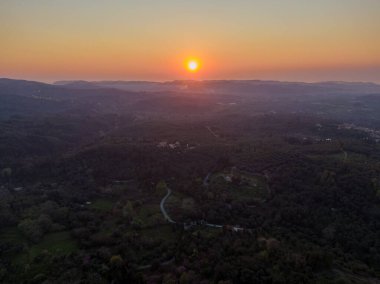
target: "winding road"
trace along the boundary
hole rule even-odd
[[[165,219],[166,220],[170,223],[176,223],[175,221],[171,219],[171,218],[166,211],[165,207],[164,206],[167,199],[168,199],[172,192],[171,189],[167,188],[167,193],[161,201],[160,204],[160,208],[163,215]]]
[[[171,189],[167,187],[167,193],[163,198],[160,203],[160,208],[163,215],[165,219],[166,220],[170,223],[174,224],[178,224],[187,225],[186,223],[182,223],[176,222],[169,216],[165,208],[165,203],[172,193],[172,191]],[[203,225],[208,227],[217,228],[223,228],[224,225],[207,223],[208,222],[202,221],[196,221],[191,223],[195,223],[189,225]],[[235,231],[237,231],[248,230],[237,226],[231,226],[231,228]]]
[[[208,187],[211,174],[211,172],[209,172],[206,177],[205,177],[203,181],[203,185],[204,187]]]
[[[344,151],[343,149],[343,152],[344,156],[343,160],[345,163],[348,157],[348,155],[347,151]]]
[[[219,138],[221,138],[209,127],[211,126],[206,126],[206,128],[214,137]]]

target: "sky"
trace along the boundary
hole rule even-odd
[[[19,78],[51,82],[57,80],[148,80],[159,81],[181,79],[262,79],[296,81],[365,81],[380,82],[380,0],[374,0],[81,0],[0,0],[0,77]],[[197,58],[201,67],[198,72],[189,72],[184,67],[184,62],[190,58]]]

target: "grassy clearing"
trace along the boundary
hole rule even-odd
[[[101,211],[111,211],[114,205],[114,202],[110,200],[106,199],[98,199],[94,201],[89,206],[90,208]]]
[[[327,159],[335,161],[350,162],[358,162],[363,161],[369,159],[365,155],[347,151],[347,155],[343,152],[334,153],[330,154],[310,154],[306,156],[308,157],[315,160],[325,160]]]
[[[137,217],[142,221],[145,226],[150,226],[155,225],[160,222],[164,222],[165,221],[160,210],[160,208],[159,204],[144,204],[137,212]]]
[[[213,175],[211,186],[215,186],[217,188],[221,191],[227,194],[234,200],[243,201],[262,200],[268,197],[269,191],[268,193],[267,183],[265,177],[260,176],[256,175],[252,175],[242,174],[240,179],[242,180],[241,184],[237,184],[230,182],[226,180],[223,173],[218,173]]]
[[[214,239],[220,235],[221,234],[223,234],[223,230],[219,230],[214,228],[206,227],[200,227],[192,234],[200,234],[201,237],[205,239]]]
[[[267,196],[268,192],[266,188],[261,186],[252,187],[250,186],[243,186],[236,188],[232,189],[230,193],[229,194],[232,198],[232,199],[240,201],[249,201],[253,199],[259,199],[257,200],[265,199]]]
[[[17,227],[9,227],[11,228],[6,228],[0,231],[0,241],[2,242],[14,244],[21,244],[26,241],[25,237],[22,234],[18,229]]]
[[[44,252],[47,252],[53,255],[65,255],[75,251],[78,249],[77,243],[73,240],[68,231],[64,231],[62,232],[58,232],[47,234],[43,238],[39,243],[30,245],[23,252],[16,255],[12,258],[13,265],[20,266],[24,265],[32,261],[35,257]]]
[[[190,198],[184,198],[182,201],[181,208],[185,210],[189,211],[193,210],[195,206],[195,202],[194,199],[189,197]]]
[[[31,258],[33,258],[42,252],[47,251],[53,254],[63,255],[68,254],[77,250],[78,248],[76,243],[71,237],[69,232],[64,231],[62,232],[51,233],[44,236],[42,241],[37,244],[30,247],[29,254]]]
[[[187,216],[187,214],[193,211],[197,206],[197,204],[194,199],[183,194],[178,192],[173,192],[171,196],[168,199],[165,205],[165,207],[168,212],[168,213],[174,220],[179,221],[183,220],[183,218]]]
[[[173,231],[171,225],[165,225],[155,228],[144,229],[141,233],[143,235],[146,237],[147,237],[151,238],[155,240],[168,241],[175,241],[176,237],[176,232]]]
[[[170,225],[164,225],[157,227],[143,229],[137,232],[144,241],[151,245],[141,247],[136,250],[134,255],[136,264],[143,265],[151,264],[153,260],[162,261],[172,257],[174,252],[170,252],[168,248],[173,247],[178,237],[178,233],[174,231]]]
[[[180,207],[182,202],[182,198],[181,194],[177,192],[173,192],[169,198],[167,199],[166,204],[167,207],[171,207],[178,208]]]

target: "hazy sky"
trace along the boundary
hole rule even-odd
[[[273,79],[307,81],[336,80],[380,82],[380,0],[199,0],[0,0],[0,77],[22,78],[49,81],[60,79],[126,79],[137,80],[204,79]],[[202,70],[196,74],[189,74],[183,67],[183,61],[189,57],[199,58],[202,64]]]

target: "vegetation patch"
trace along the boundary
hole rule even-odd
[[[23,252],[13,255],[12,262],[15,266],[20,266],[24,265],[33,261],[33,259],[43,253],[55,256],[62,255],[66,255],[70,253],[74,252],[78,250],[78,246],[75,240],[71,237],[70,232],[66,231],[58,232],[47,234],[43,238],[39,243],[35,244],[31,244],[27,245],[26,242],[24,247]]]
[[[23,235],[17,227],[11,227],[3,229],[2,230],[0,233],[0,240],[5,243],[17,244],[21,244],[26,241],[25,237]]]
[[[223,172],[214,174],[211,179],[211,181],[209,189],[214,195],[221,196],[222,199],[232,199],[232,201],[241,201],[245,202],[254,201],[262,201],[266,199],[269,194],[267,185],[266,178],[258,175],[240,174],[230,174],[225,171]]]
[[[160,210],[159,204],[155,204],[145,204],[140,208],[137,210],[137,216],[135,216],[141,220],[143,225],[148,226],[153,226],[165,221]]]
[[[101,211],[111,211],[114,205],[114,202],[110,200],[106,199],[98,199],[94,201],[89,205],[90,208]]]
[[[29,254],[32,259],[44,251],[46,251],[52,254],[59,255],[65,255],[75,251],[78,249],[76,242],[72,238],[69,232],[64,231],[60,232],[52,233],[45,235],[41,242],[37,244],[30,247]]]

